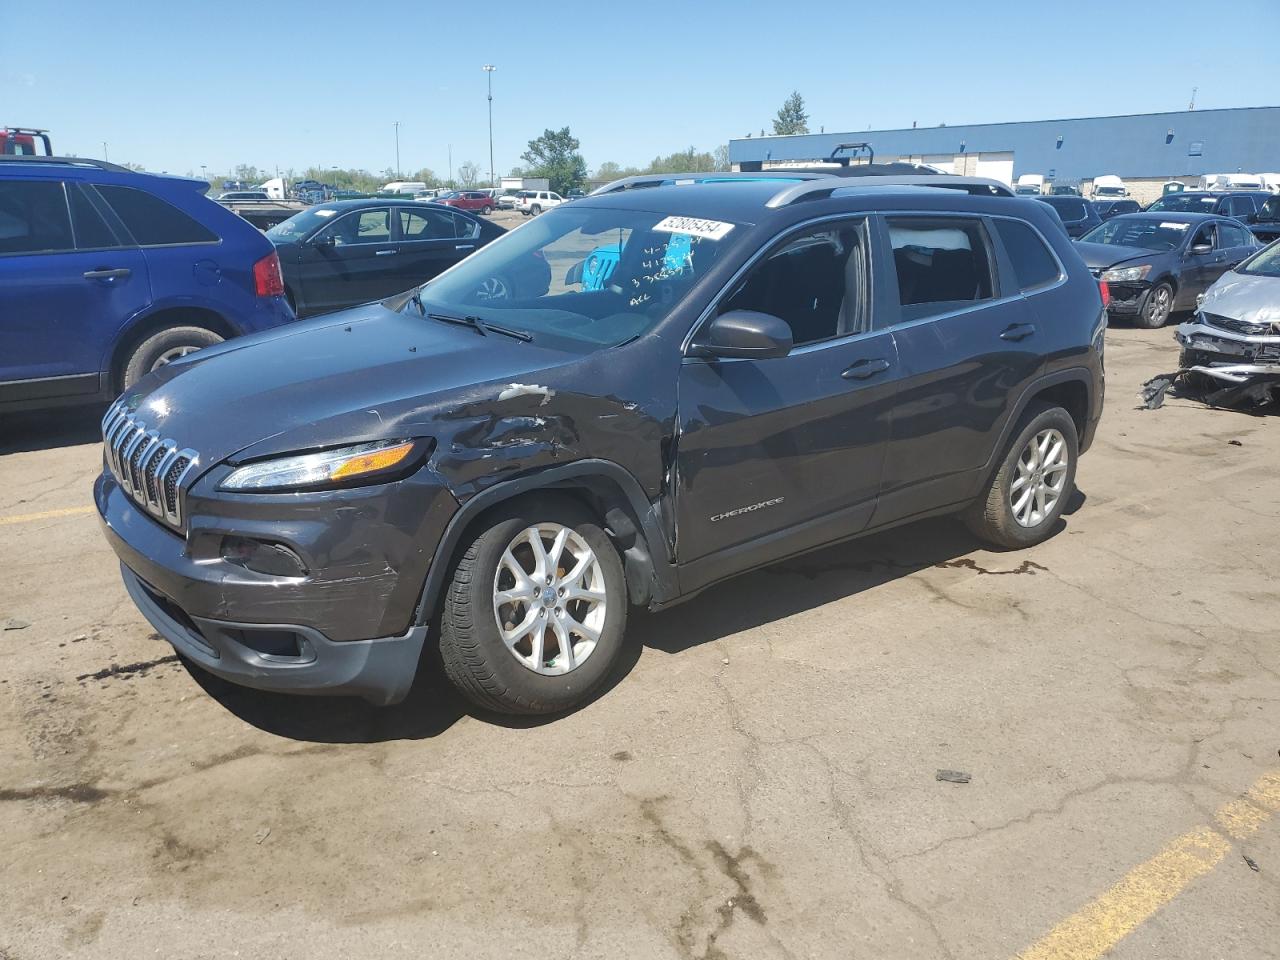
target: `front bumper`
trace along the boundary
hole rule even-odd
[[[1260,377],[1280,377],[1280,336],[1243,334],[1211,325],[1198,318],[1179,325],[1175,332],[1175,337],[1192,363],[1185,366],[1187,370],[1214,378],[1226,384],[1243,384]]]
[[[1129,282],[1107,282],[1110,299],[1107,308],[1109,313],[1120,315],[1133,315],[1138,313],[1146,293],[1152,286],[1148,281],[1131,281]]]
[[[106,538],[121,561],[126,587],[144,615],[182,654],[227,680],[263,689],[302,692],[356,694],[377,703],[396,702],[410,687],[426,632],[415,616],[434,549],[458,504],[427,467],[396,483],[305,495],[212,495],[217,477],[198,480],[187,497],[188,532],[182,537],[145,513],[106,471],[95,483],[95,499]],[[266,574],[222,558],[224,537],[252,538],[285,546],[306,566],[302,576]]]

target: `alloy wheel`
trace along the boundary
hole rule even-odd
[[[1172,300],[1169,288],[1161,284],[1152,291],[1145,305],[1146,319],[1154,326],[1163,325],[1169,314]]]
[[[152,366],[150,371],[154,371],[176,360],[186,356],[200,349],[198,346],[190,345],[175,347],[165,351],[158,356]]]
[[[1053,427],[1037,432],[1028,442],[1017,460],[1015,475],[1010,485],[1009,503],[1015,520],[1021,526],[1029,528],[1038,526],[1051,514],[1064,492],[1069,463],[1069,455],[1065,438],[1061,432]]]
[[[481,301],[494,300],[505,300],[510,298],[510,292],[506,284],[500,277],[489,277],[482,281],[476,291],[476,298]]]
[[[604,625],[608,601],[603,571],[596,555],[583,537],[571,528],[550,521],[525,528],[512,539],[499,560],[493,583],[493,609],[498,631],[509,651],[525,668],[542,675],[563,675],[582,665],[594,651]]]

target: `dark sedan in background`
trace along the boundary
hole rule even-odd
[[[337,201],[314,206],[269,229],[265,235],[276,245],[288,299],[299,317],[311,316],[385,298],[424,283],[505,232],[502,227],[459,210],[406,198],[402,201],[379,199]]]
[[[1041,202],[1053,207],[1058,214],[1068,235],[1073,238],[1079,238],[1102,222],[1092,202],[1077,196],[1065,195],[1035,197]]]
[[[1137,326],[1151,329],[1164,325],[1173,311],[1195,309],[1197,296],[1205,291],[1217,278],[1257,250],[1261,244],[1242,224],[1224,217],[1194,213],[1146,213],[1115,216],[1084,236],[1074,246],[1104,288],[1110,316],[1130,317]]]

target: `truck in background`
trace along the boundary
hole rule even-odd
[[[39,147],[43,147],[43,156],[53,156],[50,138],[47,130],[36,128],[12,127],[0,127],[0,154],[10,155],[36,156],[41,154]]]
[[[1015,195],[1023,196],[1028,195],[1036,196],[1042,195],[1045,181],[1045,177],[1040,174],[1023,174],[1018,176],[1014,189]]]
[[[1122,179],[1115,175],[1101,175],[1094,178],[1091,191],[1092,199],[1106,200],[1126,199],[1129,195],[1128,190]]]
[[[1261,191],[1266,189],[1262,178],[1255,174],[1236,172],[1238,173],[1223,173],[1207,174],[1200,177],[1197,186],[1197,190],[1218,191]]]

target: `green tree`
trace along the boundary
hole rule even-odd
[[[805,110],[804,99],[798,91],[794,91],[786,100],[778,112],[773,122],[773,131],[775,135],[784,135],[807,134],[809,117]]]
[[[528,148],[521,156],[528,165],[522,175],[530,177],[544,177],[548,179],[552,190],[562,194],[580,185],[585,181],[587,170],[586,163],[580,152],[580,143],[570,132],[567,126],[558,131],[546,129],[543,135],[529,142]]]
[[[613,180],[640,174],[644,171],[634,167],[624,167],[613,161],[606,161],[597,168],[594,175],[594,179],[601,180]]]

